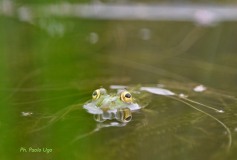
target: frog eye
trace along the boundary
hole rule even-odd
[[[92,94],[92,99],[95,100],[99,99],[101,95],[105,95],[106,93],[106,89],[102,88],[95,90]]]
[[[120,95],[120,99],[124,102],[128,103],[132,103],[132,97],[131,93],[130,93],[127,91],[123,91]]]
[[[100,89],[95,90],[92,94],[92,98],[93,100],[97,100],[100,96],[101,94]]]

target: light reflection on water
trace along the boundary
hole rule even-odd
[[[74,17],[105,20],[128,20],[161,21],[190,21],[194,22],[198,25],[203,26],[215,26],[217,23],[229,21],[237,21],[237,14],[236,7],[232,5],[218,5],[214,4],[210,5],[202,4],[182,4],[178,5],[158,4],[138,4],[134,3],[126,4],[99,3],[77,4],[64,3],[56,4],[32,6],[28,5],[19,7],[10,0],[3,0],[0,4],[0,13],[4,15],[11,16],[17,16],[22,21],[28,22],[33,24],[39,15],[45,17],[49,16],[55,17]],[[55,25],[53,28],[63,30],[62,26],[59,24],[60,26]],[[147,30],[143,30],[142,32],[146,32],[145,40],[149,38]],[[51,24],[47,30],[51,30],[52,27]]]

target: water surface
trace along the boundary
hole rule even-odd
[[[90,19],[74,17],[49,17],[39,16],[34,19],[34,23],[20,20],[19,17],[2,15],[0,19],[0,53],[0,103],[1,107],[0,118],[1,137],[0,154],[1,159],[107,159],[195,159],[221,159],[236,159],[237,139],[237,110],[236,85],[237,75],[236,66],[237,62],[236,51],[237,23],[233,21],[218,23],[214,25],[198,25],[192,21],[179,21],[108,20]],[[83,104],[90,99],[92,91],[102,86],[109,89],[111,85],[145,86],[162,87],[171,91],[177,95],[176,99],[151,93],[148,100],[149,104],[145,109],[135,113],[131,122],[123,126],[116,126],[106,127],[94,121],[92,116],[82,109]],[[187,102],[177,96],[184,95],[198,103]],[[224,112],[219,113],[200,104],[208,105]],[[205,90],[194,90],[199,85],[205,86]],[[30,147],[35,149],[40,148],[40,152],[29,151]],[[52,152],[47,154],[43,150]]]

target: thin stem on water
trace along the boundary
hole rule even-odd
[[[231,147],[232,143],[232,137],[230,129],[221,121],[215,117],[210,114],[206,112],[201,110],[202,109],[199,109],[187,102],[176,97],[170,96],[166,96],[172,99],[174,99],[185,104],[194,109],[208,116],[216,121],[225,128],[228,134],[228,140],[227,151],[229,151]],[[190,102],[196,102],[194,101],[190,100],[192,101]],[[195,104],[199,104],[198,102]],[[185,97],[184,99],[186,100]]]

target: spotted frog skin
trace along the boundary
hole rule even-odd
[[[125,123],[131,121],[132,117],[132,111],[140,109],[140,106],[136,103],[134,101],[132,94],[126,90],[120,90],[116,93],[114,93],[108,94],[106,90],[107,89],[101,88],[95,90],[92,94],[92,100],[87,103],[83,106],[89,113],[94,114],[94,119],[99,122],[103,122],[106,120],[110,120],[115,119],[118,121]]]

